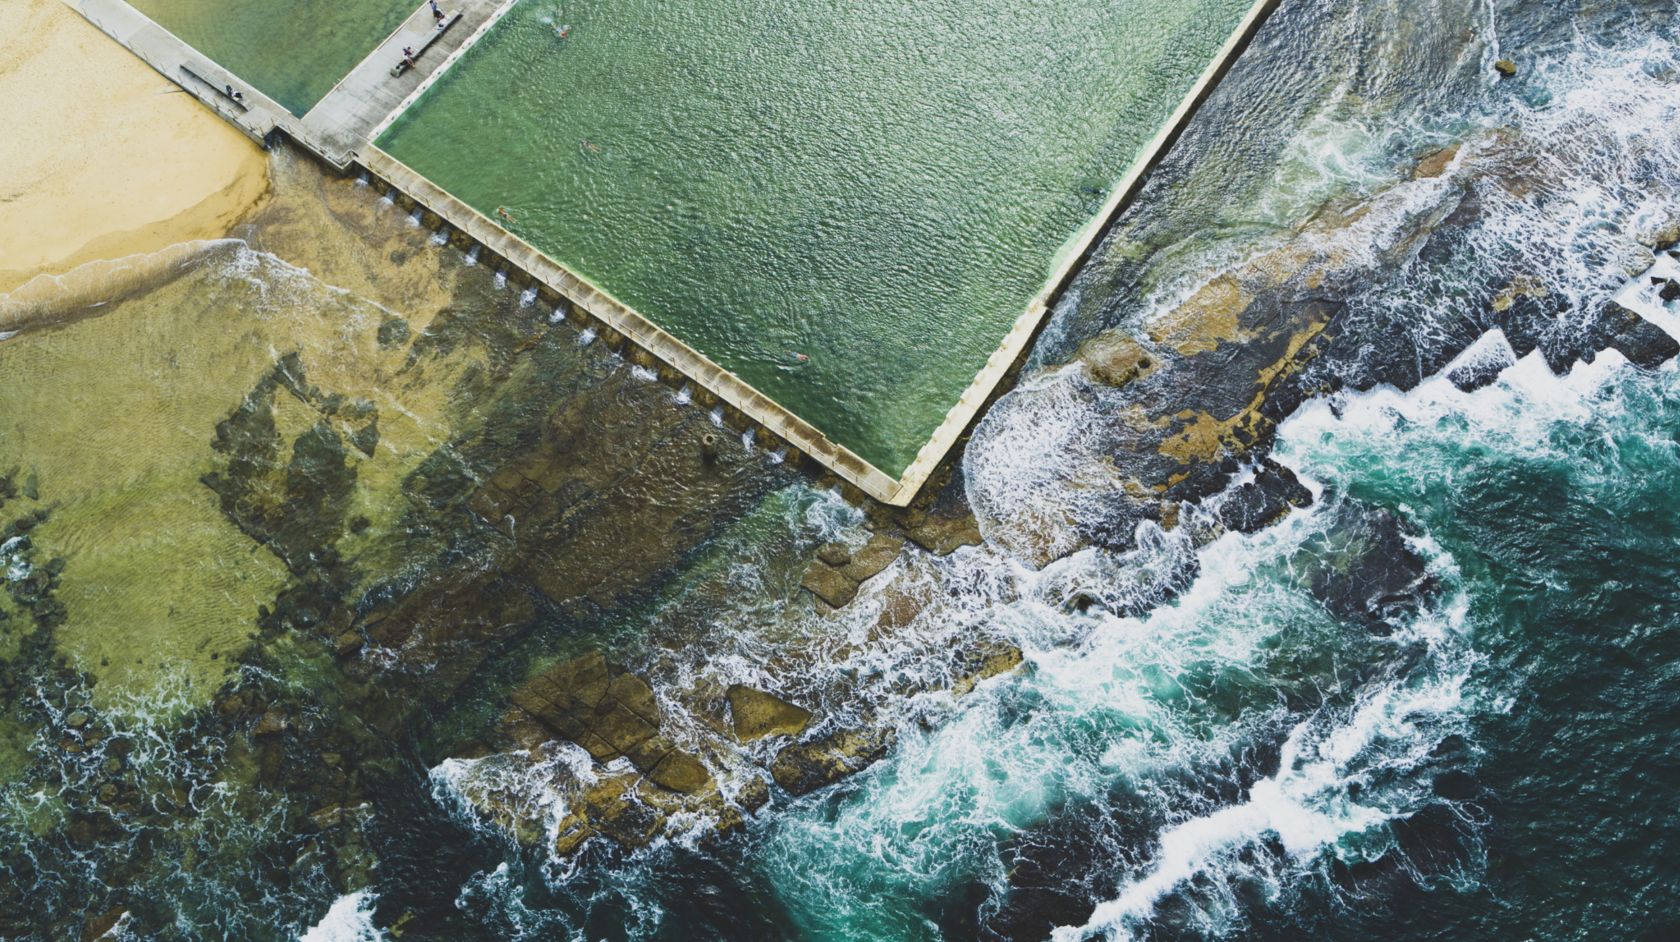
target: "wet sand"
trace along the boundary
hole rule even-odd
[[[22,133],[0,134],[0,292],[9,292],[41,272],[62,273],[87,262],[151,252],[176,243],[222,236],[262,198],[269,186],[264,152],[57,0],[17,0],[7,5],[8,40],[0,49],[0,126]]]

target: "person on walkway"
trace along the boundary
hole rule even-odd
[[[403,55],[403,64],[411,69],[416,67],[417,63],[416,54],[411,47],[405,46],[402,51]]]
[[[437,0],[430,0],[430,8],[437,26],[441,29],[445,23],[446,15],[439,5]]]

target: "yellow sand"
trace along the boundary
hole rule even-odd
[[[222,236],[264,195],[268,185],[264,151],[57,0],[9,0],[4,5],[6,40],[0,44],[0,191],[0,292],[8,292],[41,271],[61,272],[88,261],[150,252],[178,242]]]

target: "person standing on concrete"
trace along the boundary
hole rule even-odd
[[[437,0],[429,0],[431,12],[434,17],[434,21],[440,29],[443,25],[445,20],[445,14],[442,10]]]

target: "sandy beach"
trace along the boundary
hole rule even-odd
[[[152,252],[177,243],[222,236],[261,199],[269,186],[264,152],[57,0],[17,0],[7,5],[8,41],[0,47],[0,126],[11,130],[0,136],[0,292],[8,292],[42,272],[62,273],[86,262]]]

